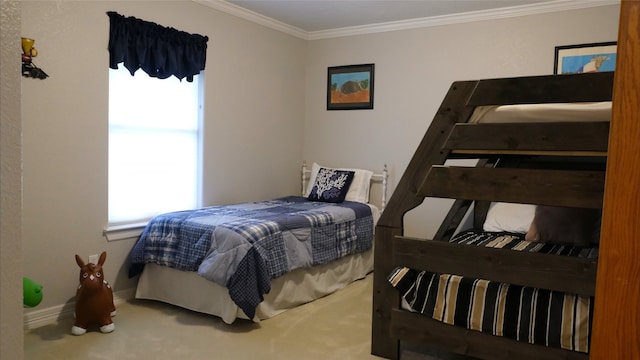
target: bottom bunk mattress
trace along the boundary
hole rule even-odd
[[[270,318],[292,308],[330,294],[365,276],[373,270],[373,251],[369,250],[338,259],[332,262],[308,268],[296,269],[271,281],[271,291],[264,296],[264,300],[256,308],[255,315],[251,320],[256,322]],[[220,317],[226,324],[232,324],[237,318],[250,319],[229,296],[228,289],[202,277],[195,272],[182,271],[154,264],[147,264],[139,278],[136,294],[136,298],[160,301],[192,310]]]
[[[593,304],[592,297],[502,283],[486,280],[469,278],[451,274],[441,274],[411,269],[404,267],[398,267],[389,275],[389,281],[401,294],[404,309],[422,314],[445,323],[529,343],[587,353],[589,349]],[[518,251],[525,251],[591,258],[597,258],[597,248],[583,248],[572,246],[528,242],[524,240],[524,234],[492,233],[469,230],[457,235],[450,241],[461,244],[503,248]]]

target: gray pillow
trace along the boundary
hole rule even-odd
[[[601,210],[566,207],[537,206],[535,212],[534,218],[529,229],[525,237],[526,241],[564,244],[585,247],[591,246],[594,242],[597,243],[599,239],[599,234]]]

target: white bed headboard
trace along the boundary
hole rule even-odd
[[[387,164],[384,164],[383,170],[379,172],[374,171],[370,181],[373,183],[378,183],[382,186],[380,204],[380,213],[384,210],[387,200],[388,174]],[[308,184],[311,174],[311,170],[308,166],[307,168],[306,161],[302,163],[301,174],[301,195],[305,196]]]

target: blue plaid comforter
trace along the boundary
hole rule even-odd
[[[340,204],[307,201],[305,197],[291,196],[273,200],[225,206],[216,206],[196,210],[175,212],[159,215],[149,222],[131,253],[130,277],[138,274],[145,263],[154,263],[185,271],[197,271],[199,275],[228,288],[230,296],[251,320],[254,316],[256,308],[270,290],[270,280],[294,269],[326,263],[344,256],[368,250],[372,247],[374,223],[370,207],[366,204],[346,201]]]

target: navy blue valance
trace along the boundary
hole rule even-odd
[[[132,75],[140,68],[150,76],[164,79],[173,75],[181,80],[186,77],[187,81],[193,81],[193,76],[199,74],[205,67],[208,37],[197,34],[191,34],[151,22],[141,20],[134,17],[127,17],[111,11],[106,13],[110,19],[110,29],[108,49],[110,54],[109,65],[111,69],[118,69],[118,64],[123,62]]]

